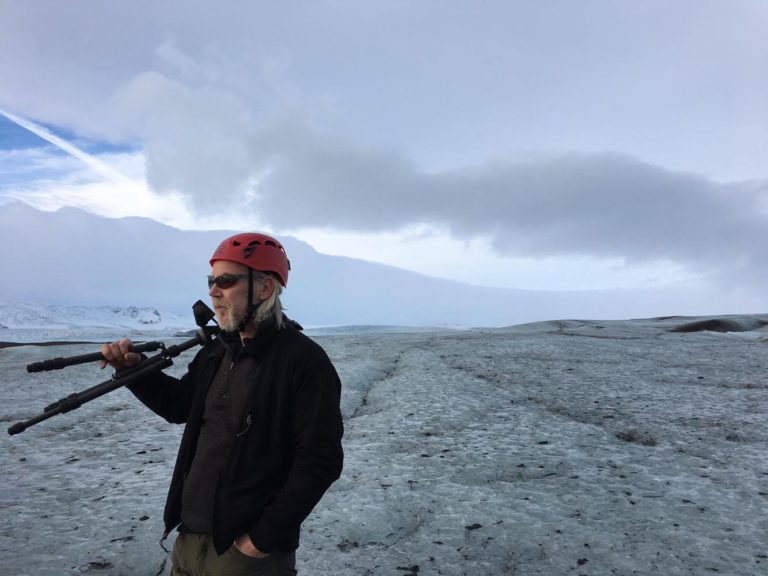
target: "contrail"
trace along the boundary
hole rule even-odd
[[[55,135],[42,126],[0,108],[0,113],[12,122],[54,145],[71,156],[83,162],[88,166],[107,180],[121,187],[145,189],[144,185],[134,180],[92,155],[80,149],[63,139]]]

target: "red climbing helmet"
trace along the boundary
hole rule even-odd
[[[275,273],[283,287],[287,286],[288,273],[290,269],[290,264],[283,246],[275,239],[267,235],[258,233],[240,233],[226,239],[220,243],[210,260],[211,266],[217,260],[225,260],[239,263],[257,271]]]

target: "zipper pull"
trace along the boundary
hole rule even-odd
[[[236,437],[239,437],[245,434],[249,429],[252,423],[252,418],[250,413],[248,413],[246,420],[245,428],[241,431],[236,434]]]

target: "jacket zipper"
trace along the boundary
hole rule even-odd
[[[234,360],[232,360],[229,367],[226,380],[225,385],[222,391],[221,396],[222,400],[227,398],[227,394],[229,390],[234,364]]]

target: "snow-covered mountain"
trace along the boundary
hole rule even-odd
[[[10,301],[19,300],[47,305],[89,307],[97,310],[86,313],[82,307],[74,316],[104,318],[98,307],[156,309],[163,318],[169,313],[191,319],[191,305],[198,300],[208,301],[205,277],[210,271],[208,259],[219,242],[234,231],[182,231],[145,218],[108,219],[72,207],[53,212],[40,211],[20,202],[0,206],[0,267],[7,276],[0,284],[0,320],[16,317]],[[696,292],[646,289],[631,290],[552,292],[491,288],[429,277],[405,270],[356,259],[325,255],[295,238],[281,236],[293,266],[284,300],[288,314],[306,326],[350,325],[501,326],[550,319],[573,318],[619,319],[679,314],[694,315],[758,312],[740,309],[740,302],[727,302],[723,296],[721,310],[705,309]]]
[[[76,305],[46,305],[15,300],[0,303],[0,328],[126,328],[135,329],[168,329],[183,326],[193,325],[192,317],[182,319],[172,314],[163,314],[154,307],[122,306],[98,306],[92,307]]]

